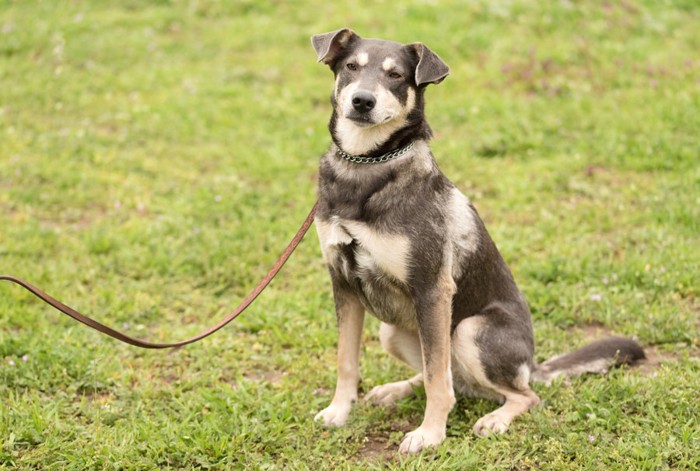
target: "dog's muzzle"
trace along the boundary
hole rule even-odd
[[[373,93],[365,90],[357,90],[352,95],[350,99],[350,105],[347,109],[345,117],[361,127],[371,126],[377,123],[374,114],[375,108],[377,104],[377,99]]]

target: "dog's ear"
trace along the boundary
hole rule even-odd
[[[418,86],[425,84],[438,84],[446,78],[450,71],[446,63],[435,53],[422,43],[414,43],[407,46],[414,50],[418,57],[418,62],[415,71],[415,81]]]
[[[353,40],[360,39],[358,35],[348,28],[344,28],[339,30],[322,34],[315,35],[311,37],[312,44],[318,55],[318,62],[322,62],[326,64],[331,65],[342,51],[348,47]]]

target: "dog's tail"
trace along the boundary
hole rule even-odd
[[[623,337],[610,337],[589,344],[573,352],[556,356],[536,366],[531,377],[533,381],[543,382],[547,384],[560,375],[569,376],[576,376],[586,373],[605,373],[609,368],[626,364],[633,364],[645,358],[644,352],[637,342]]]

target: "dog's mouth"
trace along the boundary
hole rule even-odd
[[[347,113],[345,117],[357,125],[363,127],[371,126],[376,124],[369,113],[361,113],[353,111],[349,113]]]
[[[356,125],[360,127],[369,127],[379,125],[386,123],[394,118],[394,116],[390,114],[383,116],[379,119],[374,119],[370,113],[361,113],[354,111],[347,113],[345,117]]]

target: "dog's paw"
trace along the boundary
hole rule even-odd
[[[399,450],[402,454],[416,453],[426,448],[437,446],[445,440],[446,434],[444,430],[430,430],[420,427],[419,428],[406,434],[400,445]]]
[[[413,394],[413,390],[408,381],[402,381],[398,382],[390,383],[374,387],[364,398],[364,400],[379,406],[389,406],[394,404],[398,401]]]
[[[324,423],[322,425],[333,427],[339,427],[345,425],[348,419],[351,407],[349,406],[340,406],[332,404],[326,408],[319,412],[314,418],[315,421]]]
[[[473,429],[474,433],[478,436],[484,437],[493,434],[501,434],[506,432],[509,426],[509,421],[504,418],[497,412],[493,412],[481,418],[477,421]]]

